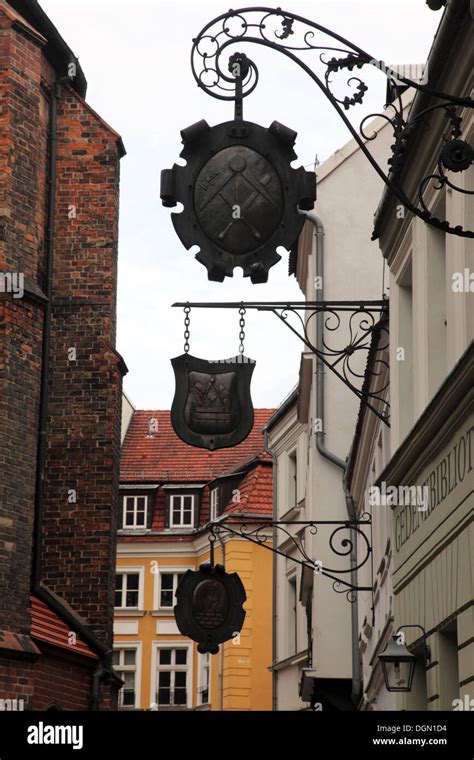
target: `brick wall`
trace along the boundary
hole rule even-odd
[[[107,645],[112,644],[113,602],[120,432],[121,383],[124,364],[115,351],[119,163],[121,148],[118,135],[68,86],[62,88],[58,106],[58,149],[49,408],[42,553],[42,582],[65,599]],[[8,643],[31,630],[28,601],[31,585],[36,463],[44,308],[48,179],[48,133],[52,84],[64,71],[54,72],[44,55],[45,38],[25,24],[5,2],[0,0],[0,272],[19,272],[25,276],[25,297],[16,300],[11,293],[0,293],[0,697],[13,688],[19,698],[27,691],[34,709],[46,705],[48,681],[64,694],[66,708],[86,709],[90,699],[91,663],[82,663],[52,651],[30,660],[12,654]],[[103,705],[114,707],[116,687],[103,685]],[[26,637],[19,642],[28,650],[31,641]],[[76,359],[71,359],[70,348],[76,349]]]
[[[65,710],[88,710],[90,706],[92,677],[94,670],[94,663],[85,662],[78,658],[74,660],[70,655],[66,657],[58,656],[57,652],[44,646],[42,655],[38,660],[34,669],[34,679],[35,709],[46,710],[53,702],[56,707]]]
[[[116,496],[118,485],[121,385],[120,359],[114,350],[119,166],[116,137],[75,93],[64,89],[58,108],[58,142],[56,232],[52,333],[51,386],[49,407],[47,471],[44,508],[43,581],[61,595],[93,626],[95,632],[111,644],[116,530]]]
[[[41,365],[41,350],[43,306],[26,298],[14,299],[10,293],[0,293],[0,612],[1,628],[25,633],[29,630],[28,599],[30,583],[37,427]],[[31,38],[12,26],[12,19],[0,5],[0,271],[22,273],[42,287],[39,273],[44,255],[46,142],[44,119],[40,113],[40,82],[42,66],[41,40]]]
[[[24,704],[24,709],[28,709],[33,702],[34,688],[34,663],[22,660],[11,659],[7,661],[0,657],[0,671],[1,699],[23,700]]]

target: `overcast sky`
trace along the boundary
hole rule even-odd
[[[118,348],[130,370],[123,386],[137,408],[164,409],[171,407],[175,383],[169,358],[183,353],[183,314],[170,306],[175,301],[302,300],[294,278],[287,278],[287,255],[271,270],[267,285],[253,285],[237,271],[223,283],[208,282],[206,269],[181,244],[172,227],[169,209],[162,208],[159,196],[160,170],[181,161],[180,130],[204,117],[211,125],[232,119],[233,105],[215,100],[196,87],[189,64],[191,41],[206,23],[229,8],[228,2],[140,0],[39,0],[41,4],[80,61],[88,81],[87,102],[122,135],[127,152],[121,163],[121,186],[118,315]],[[297,164],[311,169],[316,155],[321,162],[350,139],[350,134],[312,81],[291,61],[258,45],[241,48],[258,62],[260,82],[255,93],[244,101],[244,116],[267,127],[275,118],[297,131]],[[398,0],[309,2],[289,0],[281,7],[329,27],[387,64],[425,62],[440,18],[440,12],[431,12],[423,0]],[[252,384],[254,407],[274,407],[296,383],[302,345],[273,315],[248,313],[245,354],[258,361]],[[238,313],[195,310],[191,316],[191,353],[202,358],[226,358],[238,352]],[[359,118],[383,106],[385,77],[373,71],[366,109],[356,112]]]

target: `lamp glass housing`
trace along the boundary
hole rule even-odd
[[[381,663],[385,683],[387,691],[392,692],[411,692],[416,663],[416,656],[410,652],[404,643],[399,643],[398,636],[395,635],[387,644],[384,652],[379,655],[379,659]]]

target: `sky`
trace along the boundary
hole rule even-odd
[[[228,10],[229,5],[221,1],[149,0],[40,0],[40,3],[80,61],[88,82],[87,102],[122,136],[128,154],[121,160],[121,180],[117,347],[129,368],[123,387],[137,409],[170,409],[174,393],[174,378],[170,359],[183,353],[183,312],[170,306],[174,301],[277,301],[304,300],[294,277],[288,278],[288,254],[270,271],[268,284],[254,285],[238,269],[222,283],[209,282],[206,269],[194,259],[193,251],[186,251],[175,234],[169,211],[160,202],[160,170],[182,162],[180,130],[204,118],[211,126],[233,118],[233,105],[210,97],[196,86],[189,63],[192,40],[211,19]],[[240,48],[256,60],[261,78],[255,92],[244,100],[244,118],[268,126],[275,119],[297,131],[295,167],[302,165],[312,171],[316,156],[321,163],[350,139],[350,133],[312,81],[292,62],[276,52],[254,45]],[[424,63],[427,57],[442,13],[430,11],[423,0],[388,1],[334,0],[327,2],[288,0],[281,7],[330,28],[387,64]],[[245,354],[258,362],[251,382],[254,407],[275,407],[297,383],[302,344],[274,315],[251,311],[247,312]],[[238,311],[194,310],[191,314],[191,355],[212,359],[232,357],[238,352]],[[354,112],[358,122],[368,113],[383,109],[386,77],[373,69],[364,78],[369,85],[365,106]],[[310,65],[317,65],[313,52],[303,58]]]

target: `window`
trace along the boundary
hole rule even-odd
[[[193,527],[194,523],[194,495],[170,495],[170,527]]]
[[[147,496],[123,496],[123,528],[145,528],[147,524]]]
[[[288,608],[287,612],[288,616],[287,620],[288,626],[288,657],[297,652],[298,639],[297,624],[297,583],[296,574],[294,576],[288,579]]]
[[[187,707],[190,700],[190,647],[158,647],[157,654],[157,693],[156,702],[158,706],[166,706]]]
[[[140,572],[118,572],[116,575],[115,598],[114,604],[116,608],[139,608],[140,588]]]
[[[412,280],[412,268],[410,263],[409,268],[405,271],[396,288],[392,289],[390,298],[394,303],[396,317],[395,322],[397,329],[395,333],[390,361],[391,371],[393,358],[395,381],[393,388],[396,397],[402,400],[398,405],[398,439],[399,443],[405,437],[413,425],[414,391],[413,343],[414,339],[413,328],[413,303]],[[395,441],[397,441],[396,433],[394,431]]]
[[[199,654],[198,671],[198,705],[204,705],[210,703],[210,653]]]
[[[219,488],[217,487],[211,490],[210,495],[210,520],[214,522],[217,518],[219,513]]]
[[[173,573],[171,572],[161,572],[159,575],[159,609],[168,608],[173,609],[176,603],[176,591],[178,584],[184,573],[180,572]]]
[[[425,290],[426,294],[425,298],[426,320],[417,318],[419,323],[414,326],[418,334],[420,359],[426,368],[424,376],[426,386],[424,399],[425,405],[431,399],[446,376],[447,372],[447,316],[446,293],[446,234],[442,231],[428,225],[423,225],[423,232],[426,236],[426,252],[423,258],[422,282],[416,282],[417,292]],[[421,252],[417,251],[419,261],[422,256]]]
[[[439,663],[438,667],[439,679],[439,710],[452,710],[454,706],[454,700],[458,699],[462,696],[459,683],[459,658],[457,620],[455,620],[438,633],[438,657]]]
[[[295,448],[288,456],[288,501],[289,499],[288,507],[292,508],[297,506],[297,453]]]
[[[176,604],[176,590],[181,579],[188,569],[193,570],[195,569],[193,565],[185,566],[180,566],[172,565],[166,566],[160,564],[154,574],[153,609],[157,611],[167,612],[169,615],[173,615],[173,609]]]
[[[119,707],[136,707],[137,697],[136,679],[137,675],[137,651],[135,647],[128,649],[116,649],[113,654],[113,665],[117,675],[125,682],[119,692]]]

